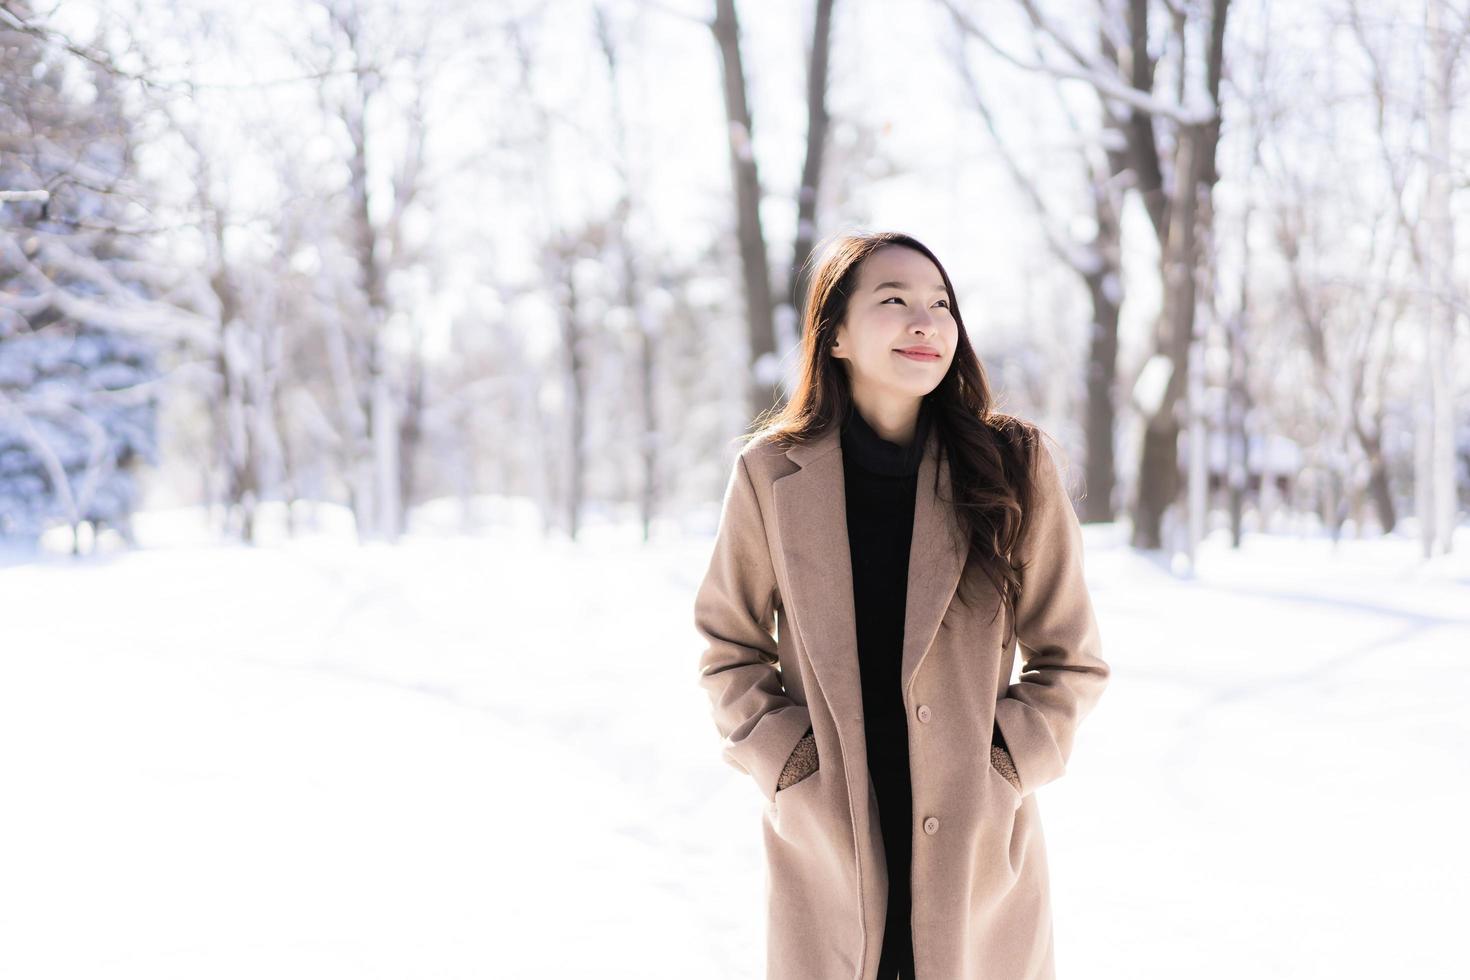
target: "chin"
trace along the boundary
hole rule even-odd
[[[892,390],[902,395],[918,399],[922,398],[933,392],[938,386],[937,381],[930,385],[914,386],[912,379],[905,379],[905,383],[895,383],[890,386]]]

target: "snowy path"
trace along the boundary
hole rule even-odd
[[[0,787],[0,976],[22,978],[758,978],[761,974],[760,799],[744,777],[723,765],[693,669],[698,647],[689,609],[709,540],[694,537],[647,551],[620,535],[573,550],[520,534],[471,539],[416,537],[395,551],[322,538],[256,550],[194,544],[161,519],[140,525],[152,549],[96,559],[0,566]],[[1424,568],[1407,542],[1349,542],[1335,557],[1326,542],[1255,538],[1239,556],[1212,540],[1198,581],[1176,581],[1090,527],[1088,562],[1115,682],[1085,727],[1068,776],[1040,792],[1055,890],[1059,971],[1064,980],[1166,978],[1467,977],[1470,957],[1458,928],[1470,903],[1470,851],[1463,833],[1470,796],[1470,562],[1461,557]]]

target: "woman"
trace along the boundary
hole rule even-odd
[[[814,275],[805,316],[801,380],[792,397],[738,455],[728,481],[714,551],[695,601],[695,625],[707,643],[699,668],[727,763],[752,777],[765,800],[768,980],[1039,980],[1055,976],[1048,876],[1036,789],[1063,775],[1079,724],[1097,702],[1110,676],[1083,576],[1081,530],[1050,453],[1035,426],[994,411],[985,374],[968,339],[948,275],[930,250],[908,235],[885,233],[842,237],[831,246]],[[1016,644],[1023,655],[1020,680],[1011,684]]]

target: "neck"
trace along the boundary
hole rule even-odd
[[[923,399],[916,398],[896,399],[878,399],[868,398],[853,393],[853,410],[857,411],[875,434],[886,441],[908,448],[914,439]]]

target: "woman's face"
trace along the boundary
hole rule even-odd
[[[844,322],[838,326],[833,356],[847,359],[855,399],[860,406],[895,405],[920,399],[936,388],[950,367],[957,342],[958,326],[950,310],[950,301],[938,268],[923,254],[903,246],[888,245],[869,255],[859,271],[857,288],[850,297]],[[914,350],[920,357],[900,353],[904,349]]]

